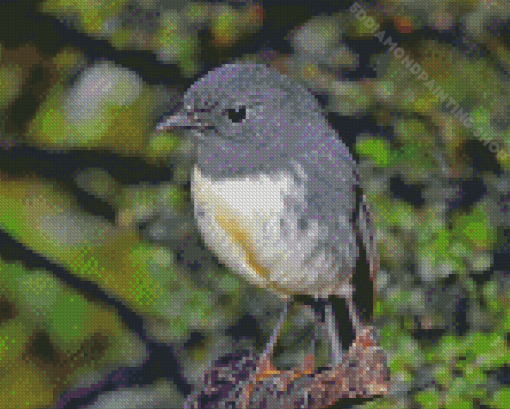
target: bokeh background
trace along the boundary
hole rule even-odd
[[[329,120],[358,161],[365,194],[372,207],[382,267],[374,284],[364,275],[356,276],[357,300],[366,310],[366,316],[380,331],[380,343],[387,354],[394,388],[383,398],[338,403],[335,407],[502,409],[510,408],[510,197],[509,2],[486,0],[381,0],[377,2],[325,1],[258,1],[198,2],[185,0],[5,0],[0,3],[0,408],[183,408],[185,398],[215,359],[237,348],[262,348],[278,317],[278,305],[266,292],[252,287],[222,266],[202,243],[193,223],[189,197],[190,141],[175,133],[155,134],[154,126],[177,108],[184,91],[200,76],[223,63],[239,61],[265,63],[303,83],[320,100]],[[282,335],[275,361],[280,368],[297,366],[308,352],[314,327],[301,308],[294,308]],[[318,349],[318,361],[328,355],[326,344]],[[345,324],[343,339],[349,339],[349,327]],[[418,72],[427,72],[428,80],[420,79]],[[467,127],[464,114],[472,119]]]

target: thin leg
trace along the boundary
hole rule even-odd
[[[354,289],[350,282],[348,286],[343,286],[339,288],[337,294],[339,297],[344,299],[347,305],[348,309],[349,317],[355,331],[360,331],[364,325],[362,323],[357,312],[357,310],[353,300],[353,295]]]
[[[348,307],[350,320],[356,333],[358,334],[361,330],[363,326],[363,325],[359,317],[353,299],[352,294],[352,292],[350,297],[346,298],[346,302]]]
[[[341,361],[342,357],[342,353],[340,345],[340,341],[336,327],[336,321],[333,313],[333,309],[331,304],[326,305],[326,321],[327,327],[328,339],[331,345],[332,357],[332,364],[335,368]]]
[[[312,316],[309,309],[306,310],[308,315],[316,322],[318,322],[319,327],[322,334],[323,339],[327,341],[331,346],[331,351],[332,355],[330,364],[334,366],[341,362],[342,354],[339,337],[336,329],[335,320],[331,303],[322,304],[322,306],[325,309],[324,314],[324,322],[321,318],[317,319],[316,315]],[[315,346],[317,341],[314,336],[312,338],[313,342],[312,346],[315,353]]]
[[[250,393],[251,395],[252,388],[258,381],[267,376],[273,376],[279,372],[272,364],[272,357],[274,349],[278,340],[281,328],[287,317],[290,306],[290,302],[286,302],[277,324],[262,354],[258,358],[257,367],[256,371],[251,378],[250,382],[243,387],[242,392],[242,397],[240,401],[240,409],[249,409]]]
[[[321,324],[321,320],[317,318],[316,314],[312,312],[310,308],[305,308],[304,311],[305,313],[315,325],[317,322],[321,331],[323,335],[323,337],[327,337],[327,333],[326,333],[324,328]],[[311,352],[315,357],[316,346],[317,348],[318,339],[314,331],[312,331],[311,336],[312,341],[311,348]]]
[[[269,341],[264,350],[263,354],[266,355],[272,355],[274,348],[276,345],[280,332],[281,328],[287,317],[289,309],[290,309],[290,302],[286,302],[277,324],[276,328],[274,329]]]
[[[330,340],[332,347],[332,363],[335,367],[341,362],[342,356],[342,351],[336,326],[336,322],[331,303],[330,305],[329,303],[326,310],[326,322],[328,326],[328,339]],[[343,287],[339,290],[338,295],[345,300],[348,308],[349,319],[356,334],[360,333],[363,327],[363,325],[359,317],[353,298],[353,287],[349,285],[348,287]]]

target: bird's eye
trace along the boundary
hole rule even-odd
[[[227,115],[230,120],[234,123],[241,123],[246,117],[246,108],[244,107],[240,107],[238,108],[232,109],[228,109],[227,111]]]

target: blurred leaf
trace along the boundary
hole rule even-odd
[[[489,404],[491,408],[498,409],[508,409],[510,406],[510,388],[508,387],[502,387],[500,390],[495,392],[492,398],[488,403]]]
[[[468,393],[472,386],[467,383],[466,379],[459,377],[452,381],[449,385],[449,389],[447,393],[446,392],[445,408],[450,409],[473,409],[473,402],[471,398]]]
[[[484,209],[484,203],[480,201],[472,211],[468,214],[459,214],[452,219],[453,225],[452,234],[456,239],[477,250],[490,250],[496,242],[496,236],[497,232],[495,227],[491,225],[490,221],[486,212]]]
[[[396,332],[393,325],[387,325],[380,330],[381,346],[383,350],[387,351],[388,357],[388,363],[391,375],[399,375],[404,382],[411,382],[413,378],[412,371],[423,362],[423,357],[416,342],[412,338],[411,336],[401,331]]]
[[[391,151],[389,145],[386,141],[379,139],[371,138],[356,144],[356,150],[359,155],[364,156],[369,158],[378,166],[385,167],[389,165],[391,160]]]
[[[424,142],[429,140],[430,138],[429,132],[427,130],[422,120],[412,119],[408,120],[399,121],[397,125],[396,130],[401,140],[405,143],[411,143]]]
[[[451,383],[453,379],[453,374],[452,376],[451,369],[447,366],[449,365],[444,364],[437,367],[436,368],[434,372],[434,379],[439,383],[443,385],[447,386]]]
[[[35,324],[28,322],[27,320],[23,321],[19,319],[11,319],[7,322],[3,322],[0,326],[0,361],[2,369],[0,372],[0,378],[5,369],[11,367],[22,354],[26,347],[30,342],[34,331],[36,328]]]
[[[472,387],[473,393],[477,388],[476,394],[481,396],[476,397],[483,397],[488,392],[484,388],[488,381],[488,377],[485,372],[484,368],[474,364],[470,365],[467,365],[465,369],[464,375],[467,381]]]
[[[76,67],[77,67],[80,61],[83,57],[83,53],[78,49],[70,47],[64,47],[53,59],[53,63],[57,69],[59,73],[63,74],[69,74]]]
[[[151,138],[149,144],[144,156],[151,158],[166,158],[173,152],[179,149],[181,142],[182,138],[178,136],[171,132],[166,132],[154,134]]]
[[[23,79],[21,73],[21,67],[14,65],[0,67],[0,109],[4,109],[21,94],[22,84]]]
[[[256,31],[263,23],[263,8],[259,5],[255,3],[237,10],[227,5],[220,5],[216,3],[212,10],[211,19],[211,32],[214,38],[214,42],[215,46],[223,48],[230,47],[244,34]]]
[[[209,16],[210,11],[211,7],[210,4],[197,2],[190,2],[187,6],[186,12],[186,16],[190,21],[197,22],[201,22],[206,20]]]
[[[510,309],[506,307],[503,313],[502,328],[502,330],[506,332],[510,332]]]
[[[133,35],[133,31],[131,27],[119,27],[116,31],[112,33],[111,39],[112,45],[113,45],[117,48],[121,49],[126,47],[131,43]]]
[[[239,13],[231,7],[227,6],[219,6],[214,12],[211,24],[211,31],[214,37],[216,45],[222,47],[231,46],[235,38],[238,34],[236,29],[239,27],[239,21],[241,17]]]
[[[159,250],[158,246],[141,242],[137,231],[113,226],[102,218],[82,213],[72,197],[56,185],[42,179],[9,179],[0,173],[0,226],[15,239],[48,258],[56,260],[72,274],[95,282],[112,296],[120,299],[140,314],[144,314],[150,320],[159,320],[161,328],[164,324],[169,338],[185,336],[189,328],[212,329],[235,315],[239,309],[230,308],[234,303],[222,305],[208,289],[200,288],[180,270],[175,268],[172,257],[156,269],[151,263]]]
[[[396,352],[403,364],[410,368],[414,369],[421,366],[424,361],[423,355],[417,342],[409,335],[402,333],[396,339],[397,348]]]
[[[414,398],[416,401],[422,405],[423,409],[439,409],[442,405],[442,400],[441,393],[436,391],[430,391],[426,390],[417,392]]]
[[[437,161],[432,157],[430,151],[433,145],[429,144],[411,143],[407,143],[395,154],[391,158],[391,166],[405,166],[405,169],[408,170],[409,175],[420,175],[427,174],[432,170],[436,170],[438,167]]]
[[[464,342],[460,337],[452,335],[445,335],[441,340],[440,344],[436,347],[430,348],[427,355],[427,360],[432,363],[437,360],[443,363],[450,363],[455,356],[462,350],[463,342]]]
[[[20,263],[5,263],[0,259],[1,301],[4,321],[0,323],[0,401],[7,407],[47,408],[78,376],[92,375],[100,367],[124,366],[128,363],[142,362],[146,352],[141,340],[129,331],[120,320],[114,308],[89,301],[48,272],[28,270]],[[11,302],[13,314],[5,314]],[[7,297],[9,304],[5,303]]]
[[[176,62],[185,76],[193,76],[199,68],[198,58],[199,50],[199,41],[196,32],[189,30],[184,17],[181,13],[174,11],[167,11],[162,16],[158,30],[153,38],[153,48],[158,49],[162,55],[166,57],[172,62]]]
[[[0,401],[5,408],[18,408],[37,409],[50,407],[54,402],[55,385],[44,376],[41,376],[41,370],[30,360],[19,358],[10,363],[15,370],[9,371],[0,378]]]
[[[374,210],[377,218],[375,222],[385,228],[396,227],[408,231],[415,231],[417,224],[417,217],[412,205],[402,200],[390,200],[385,196],[379,195],[373,199]]]
[[[483,285],[483,295],[485,304],[489,310],[493,313],[499,313],[505,307],[498,302],[497,293],[498,295],[498,282],[494,280],[495,281],[489,281]]]
[[[44,12],[59,16],[78,15],[82,25],[88,33],[94,34],[101,33],[104,24],[106,20],[119,14],[127,3],[127,0],[100,0],[91,2],[87,0],[45,0],[41,7]]]
[[[394,305],[383,300],[379,298],[376,301],[374,309],[374,314],[377,316],[390,316],[396,313],[396,309]]]
[[[484,369],[494,368],[500,366],[510,363],[510,350],[507,345],[506,338],[496,333],[488,335],[479,334],[473,346],[473,348],[479,360],[479,366]]]
[[[471,116],[473,119],[473,130],[479,130],[483,135],[491,131],[490,125],[491,121],[490,120],[491,114],[490,110],[486,108],[482,105],[480,105],[472,112]]]

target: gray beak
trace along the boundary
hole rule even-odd
[[[164,122],[160,123],[156,128],[157,131],[163,130],[168,130],[178,128],[195,128],[200,127],[200,123],[198,119],[193,111],[182,111],[170,117]]]

